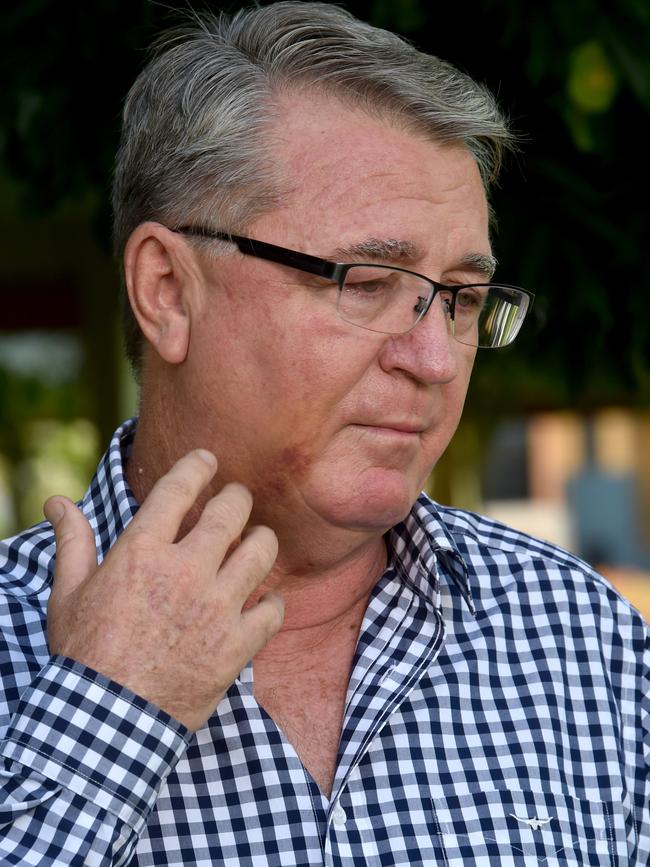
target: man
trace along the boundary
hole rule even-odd
[[[4,544],[1,863],[177,865],[646,864],[650,851],[647,677],[648,631],[639,616],[599,577],[571,555],[476,516],[436,506],[418,492],[458,425],[477,346],[498,347],[514,339],[531,298],[524,290],[493,283],[485,185],[494,177],[509,134],[490,96],[454,69],[326,4],[281,3],[218,20],[206,19],[162,47],[129,93],[115,184],[116,236],[132,318],[127,321],[128,347],[141,381],[141,415],[118,430],[79,511],[61,496],[46,503],[48,521]]]

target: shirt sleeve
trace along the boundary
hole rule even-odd
[[[642,742],[643,770],[636,769],[637,786],[636,795],[636,800],[639,805],[637,827],[639,844],[638,865],[650,865],[650,626],[646,626],[644,661],[640,692],[640,705],[641,727],[640,735]]]
[[[22,695],[0,747],[0,863],[10,865],[125,865],[129,861],[163,783],[187,747],[192,733],[167,714],[104,676],[72,660],[53,656]]]

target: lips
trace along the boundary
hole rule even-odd
[[[380,420],[382,421],[362,422],[355,423],[359,426],[380,430],[395,431],[399,433],[412,434],[420,434],[428,429],[429,424],[421,422],[411,422],[387,420]]]

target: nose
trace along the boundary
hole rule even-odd
[[[386,372],[401,371],[410,377],[426,385],[450,382],[456,377],[459,367],[459,356],[463,349],[450,332],[448,315],[440,299],[436,296],[424,317],[408,332],[392,336],[385,341],[379,354],[380,365]]]

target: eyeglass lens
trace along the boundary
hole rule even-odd
[[[338,313],[343,320],[366,329],[383,333],[404,333],[414,326],[427,308],[435,288],[429,281],[411,273],[382,266],[361,265],[351,267],[347,273],[338,297]],[[454,304],[454,292],[441,289],[436,292],[449,319],[449,329],[458,342],[474,346],[495,348],[507,345],[513,341],[524,319],[530,298],[524,293],[510,287],[492,284],[465,287],[457,291]]]

